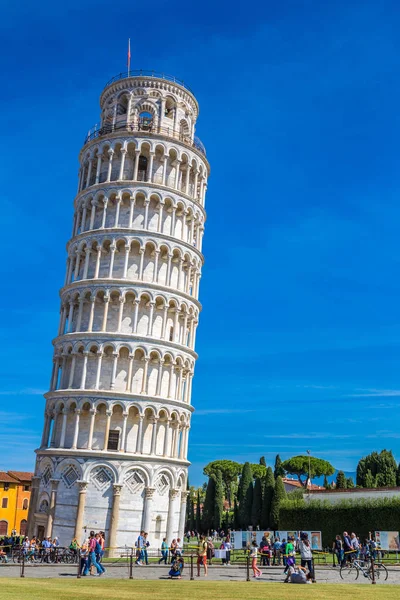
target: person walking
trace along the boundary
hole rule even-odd
[[[163,561],[165,565],[167,565],[168,555],[168,549],[167,538],[163,538],[163,540],[161,546],[161,555],[162,555],[159,561],[159,563],[160,565]]]
[[[260,577],[262,573],[260,569],[259,569],[257,565],[258,547],[257,542],[254,540],[252,543],[252,548],[251,546],[250,552],[251,564],[253,572],[253,576],[254,578],[258,578]]]
[[[273,544],[273,563],[274,567],[276,565],[280,566],[281,564],[281,543],[279,537],[276,537],[276,538]]]
[[[142,530],[139,535],[135,544],[137,551],[136,553],[137,559],[134,563],[142,567],[143,554],[144,542],[144,530]]]
[[[204,574],[206,577],[208,573],[207,560],[207,542],[204,535],[201,534],[197,549],[197,576],[200,577],[200,570],[202,564],[204,568]]]
[[[88,551],[89,555],[89,564],[86,568],[84,574],[87,575],[88,573],[88,569],[92,564],[96,568],[98,576],[102,576],[106,571],[106,570],[101,564],[97,562],[96,553],[101,552],[101,548],[99,543],[96,538],[95,532],[91,530],[90,534]]]
[[[142,561],[144,559],[146,565],[148,566],[148,549],[150,545],[150,543],[148,540],[148,534],[149,533],[145,532],[143,537],[144,541],[143,550],[143,557]]]
[[[343,543],[340,535],[336,535],[336,538],[333,545],[333,550],[335,557],[336,555],[338,566],[342,565],[343,559]]]
[[[353,550],[350,537],[346,531],[344,531],[343,534],[343,556],[342,565],[344,566],[346,562],[351,562],[352,560],[352,554]]]

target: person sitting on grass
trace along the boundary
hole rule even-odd
[[[6,553],[3,548],[4,547],[0,547],[0,562],[8,563],[8,558]]]
[[[311,584],[313,576],[311,572],[306,573],[306,569],[300,566],[296,567],[293,563],[288,566],[288,574],[284,582],[285,583],[289,583],[287,582],[298,584]],[[290,557],[287,561],[293,561]]]
[[[180,556],[173,561],[171,568],[169,572],[169,578],[172,579],[181,579],[184,565],[183,558]]]

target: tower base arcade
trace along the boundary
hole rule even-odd
[[[174,538],[183,537],[186,511],[186,493],[187,469],[180,463],[174,466],[169,458],[167,462],[144,457],[141,461],[136,457],[105,456],[103,452],[92,452],[90,457],[83,457],[80,449],[79,456],[73,457],[71,452],[66,453],[52,449],[50,454],[38,451],[37,469],[42,475],[33,479],[32,506],[38,507],[29,520],[29,535],[35,535],[42,539],[46,536],[58,537],[61,546],[68,546],[75,536],[80,544],[91,530],[104,531],[111,556],[116,553],[116,548],[132,547],[141,529],[148,531],[151,548],[159,548],[164,536],[170,541]]]

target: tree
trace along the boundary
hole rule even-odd
[[[270,523],[271,505],[274,492],[275,485],[275,481],[271,466],[270,468],[268,466],[266,475],[263,482],[264,487],[263,492],[262,517],[261,515],[261,526],[266,529],[270,527]]]
[[[336,489],[346,489],[347,485],[346,482],[346,478],[344,472],[340,470],[341,471],[338,471],[336,479]]]
[[[386,487],[394,487],[396,484],[398,467],[391,450],[390,452],[385,449],[379,453],[375,451],[360,460],[357,466],[356,481],[357,485],[363,487],[367,487],[366,483],[367,473],[369,470],[377,486]]]
[[[235,484],[242,469],[242,465],[234,461],[228,460],[217,460],[207,464],[204,468],[203,472],[207,476],[215,475],[217,471],[221,471],[225,494],[230,508],[231,506],[233,497],[232,490],[233,484]]]
[[[397,486],[400,486],[400,462],[397,469],[396,478],[396,480]]]
[[[352,477],[350,477],[346,479],[346,486],[349,490],[350,489],[355,487],[354,482]]]
[[[371,488],[375,488],[376,486],[376,481],[373,475],[372,474],[370,469],[368,469],[363,480],[364,482],[364,486],[362,487]]]
[[[325,474],[324,479],[323,486],[325,489],[329,489],[329,483],[326,475]]]
[[[259,477],[255,479],[253,494],[252,512],[251,521],[254,528],[261,525],[262,511],[262,481]]]
[[[276,479],[278,476],[283,477],[285,476],[285,471],[283,467],[282,466],[282,461],[279,454],[277,454],[275,459],[274,478]]]
[[[287,472],[291,474],[297,475],[299,481],[303,487],[307,487],[309,478],[319,477],[323,475],[328,476],[334,474],[335,470],[333,466],[329,462],[319,458],[311,456],[304,456],[300,455],[291,458],[283,462],[281,466]],[[306,480],[302,480],[301,476],[305,476]],[[308,472],[310,467],[310,473]]]
[[[287,497],[282,478],[278,476],[275,482],[274,492],[271,504],[270,522],[273,529],[279,529],[279,510],[281,502]]]
[[[259,461],[259,464],[265,467],[267,466],[266,464],[266,460],[264,456],[262,456]]]
[[[198,490],[197,495],[196,514],[196,529],[198,533],[201,532],[201,514],[200,495],[200,490]]]
[[[262,478],[265,477],[266,473],[266,468],[264,465],[258,464],[251,464],[252,473],[254,479],[258,478]]]
[[[242,528],[246,528],[251,522],[252,511],[253,495],[253,478],[252,469],[250,463],[246,462],[243,466],[240,485],[240,497],[238,498],[239,502],[239,523]]]
[[[215,477],[211,476],[208,481],[205,499],[203,508],[202,521],[202,528],[203,532],[207,532],[213,527],[215,511],[215,492],[216,486]]]
[[[224,495],[222,475],[221,471],[217,471],[215,478],[215,491],[214,512],[214,516],[213,525],[215,529],[219,530],[221,527],[223,517],[224,499]]]
[[[234,529],[237,530],[240,528],[239,517],[239,511],[237,501],[235,497],[234,500],[234,504],[233,517],[233,521]]]

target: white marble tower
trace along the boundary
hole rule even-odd
[[[64,546],[75,536],[80,540],[88,529],[105,530],[109,547],[132,546],[140,528],[147,530],[153,546],[157,546],[165,534],[169,540],[183,533],[186,506],[187,452],[192,407],[191,394],[195,360],[195,340],[200,308],[198,296],[203,258],[201,252],[205,218],[204,203],[209,167],[202,144],[194,135],[199,105],[189,88],[174,78],[151,72],[133,72],[116,77],[106,85],[100,97],[101,123],[88,133],[80,154],[79,186],[74,205],[73,232],[69,242],[65,284],[61,291],[61,314],[58,335],[54,341],[54,364],[50,390],[46,395],[45,424],[37,459],[28,526],[30,535],[57,535]]]

